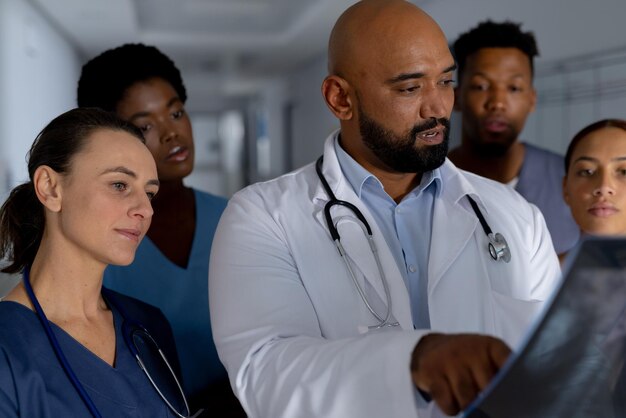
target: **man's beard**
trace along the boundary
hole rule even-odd
[[[432,118],[419,125],[415,125],[405,136],[398,136],[367,116],[359,105],[359,125],[360,133],[366,146],[386,165],[397,172],[406,173],[421,173],[433,170],[441,166],[444,162],[448,151],[449,133],[449,120],[445,118]],[[417,135],[422,132],[436,127],[439,125],[444,126],[443,141],[439,144],[416,147]]]

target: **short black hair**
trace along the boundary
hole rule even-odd
[[[539,53],[535,38],[533,32],[525,32],[521,30],[521,24],[508,21],[498,23],[488,20],[478,24],[476,27],[460,35],[458,39],[453,43],[452,50],[456,60],[458,68],[459,81],[463,73],[468,56],[484,48],[517,48],[527,56],[529,60],[531,68],[531,73],[534,74],[534,59]]]
[[[136,44],[126,44],[103,52],[83,65],[77,91],[77,103],[79,107],[95,107],[114,112],[118,104],[123,98],[126,90],[133,84],[153,78],[160,78],[170,83],[183,103],[186,102],[187,96],[185,87],[179,70],[171,59],[155,47],[138,43]]]

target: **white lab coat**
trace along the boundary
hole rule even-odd
[[[367,326],[377,323],[358,294],[343,261],[331,239],[322,211],[328,199],[312,164],[273,180],[248,187],[234,195],[222,216],[213,243],[210,266],[209,294],[213,334],[220,358],[227,369],[234,390],[250,417],[279,418],[313,417],[360,418],[441,416],[433,402],[427,404],[415,391],[408,366],[415,344],[429,330],[413,330],[408,291],[394,258],[374,220],[342,174],[333,146],[337,131],[325,143],[323,172],[337,198],[356,204],[370,224],[392,297],[392,314],[401,326],[366,333]],[[442,194],[435,201],[428,273],[429,310],[432,330],[443,332],[472,332],[496,335],[515,347],[561,276],[559,266],[542,214],[509,187],[457,169],[449,160],[442,167]],[[350,211],[341,208],[332,210],[344,246],[363,289],[379,314],[385,314],[385,295],[376,264],[359,225]],[[513,256],[509,264],[491,259],[487,249],[488,240],[466,196],[474,196],[492,230],[504,234]]]

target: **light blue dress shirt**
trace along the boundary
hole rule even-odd
[[[360,198],[372,214],[384,237],[393,255],[402,274],[409,293],[414,327],[421,329],[430,328],[427,291],[428,277],[428,263],[432,229],[432,223],[435,198],[441,193],[441,178],[439,169],[424,173],[419,185],[402,199],[399,205],[386,193],[382,184],[376,177],[365,169],[343,150],[335,139],[335,150],[343,173],[359,198]]]

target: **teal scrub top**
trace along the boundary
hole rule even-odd
[[[104,285],[109,288],[144,301],[159,308],[169,321],[172,327],[181,365],[185,393],[192,398],[212,383],[226,378],[226,372],[218,357],[212,336],[208,302],[208,267],[212,241],[220,217],[227,203],[226,199],[195,190],[196,226],[188,267],[182,268],[166,258],[149,238],[145,237],[138,248],[134,262],[128,266],[109,266],[105,271]]]

